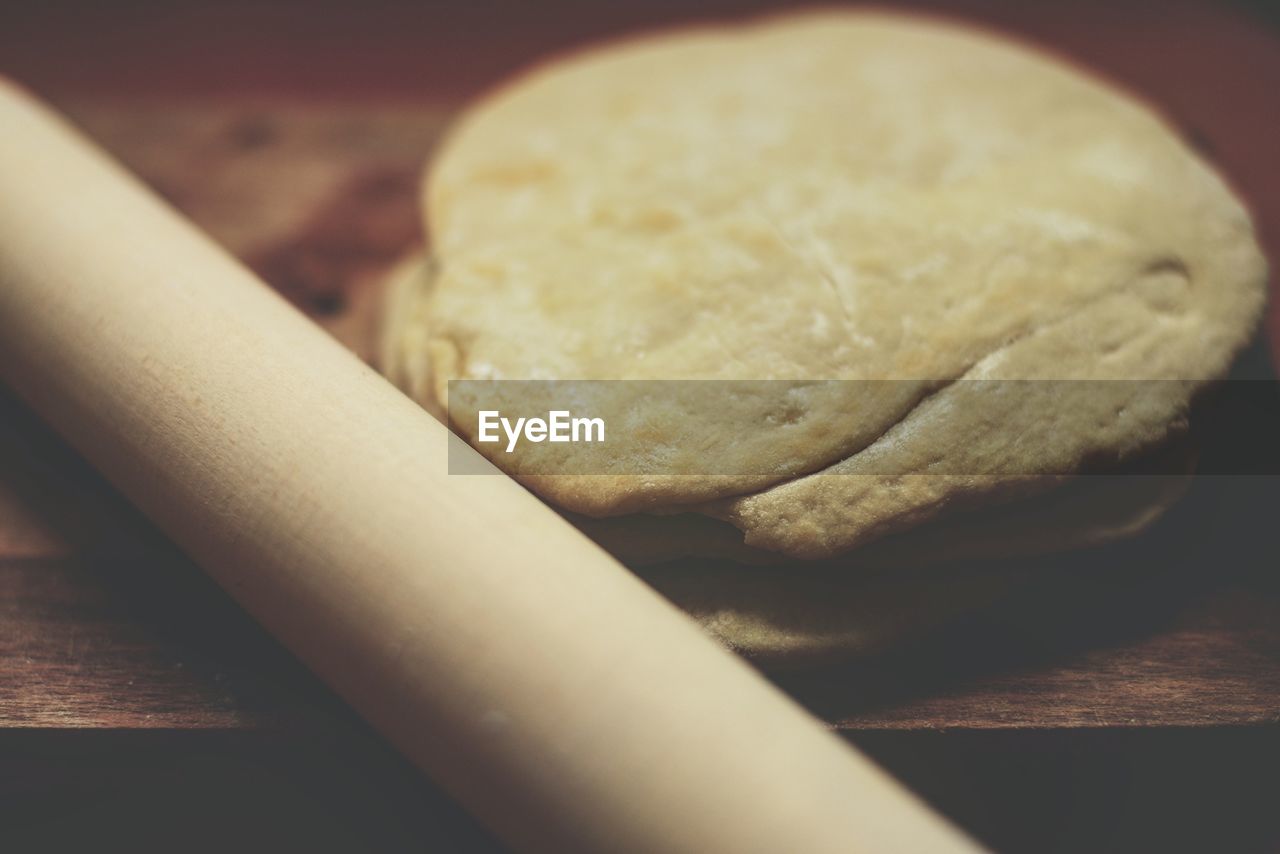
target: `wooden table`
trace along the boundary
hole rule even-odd
[[[1211,435],[1216,471],[1249,471],[1256,453],[1269,476],[1204,477],[1166,525],[1138,542],[1071,558],[990,609],[915,638],[898,651],[845,668],[778,677],[784,687],[985,838],[1005,847],[1046,850],[1225,841],[1242,850],[1280,842],[1280,825],[1265,808],[1280,792],[1280,586],[1272,529],[1280,501],[1280,469],[1272,446],[1280,428],[1271,410],[1220,419]],[[239,817],[274,839],[284,814],[311,828],[310,845],[395,850],[425,836],[480,850],[492,843],[389,751],[22,406],[0,390],[0,757],[0,829],[8,816],[48,835],[48,823],[30,821],[42,791],[66,796],[68,783],[49,768],[72,766],[72,795],[119,789],[141,810],[166,801],[184,822],[213,820],[240,803]],[[440,73],[438,57],[375,61],[391,67],[316,95],[288,76],[276,87],[230,84],[193,59],[184,80],[131,80],[140,59],[94,58],[107,79],[80,77],[15,38],[16,67],[157,189],[356,352],[371,357],[382,274],[418,243],[417,180],[422,161],[461,98],[514,62],[568,37],[625,27],[631,18],[585,13],[567,30],[542,21],[523,36],[502,29],[497,45],[442,86],[417,92],[404,75]],[[1243,10],[1184,4],[1120,11],[1090,4],[1079,14],[974,3],[981,15],[1049,40],[1153,96],[1230,175],[1254,206],[1272,257],[1280,257],[1280,172],[1273,163],[1280,127],[1280,35]],[[279,797],[280,786],[261,783],[263,770],[303,793],[269,820],[252,812],[255,795]],[[465,52],[467,25],[457,31],[424,33],[415,50]],[[1261,342],[1244,361],[1241,376],[1274,378],[1272,355]],[[166,800],[166,780],[191,784],[193,768],[207,798]],[[391,45],[410,50],[392,29],[399,6],[374,3]],[[194,5],[168,25],[181,35],[204,19]],[[312,23],[311,45],[289,49],[313,57],[331,31]],[[250,68],[266,61],[261,49],[240,35]],[[361,68],[350,45],[340,41],[335,62]],[[34,14],[21,25],[49,39],[48,21]],[[317,804],[361,817],[353,825],[336,820]],[[91,813],[105,827],[129,809]],[[657,18],[683,14],[659,3]],[[1268,323],[1280,341],[1275,303]]]

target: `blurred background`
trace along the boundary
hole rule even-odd
[[[173,1],[15,0],[4,5],[0,42],[5,68],[44,92],[261,93],[296,95],[457,99],[466,96],[549,51],[637,29],[824,4],[743,0],[654,0],[626,2],[486,0],[377,0]],[[1206,78],[1194,56],[1227,50],[1259,68],[1274,62],[1274,34],[1267,27],[1280,19],[1275,3],[1241,0],[1079,0],[1072,2],[1021,0],[937,0],[872,4],[957,15],[1033,36],[1136,85],[1159,78],[1160,88],[1213,88],[1221,79]],[[1219,93],[1233,100],[1254,92]]]

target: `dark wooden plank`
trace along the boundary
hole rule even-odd
[[[194,104],[169,102],[73,102],[65,106],[72,117],[156,190],[362,357],[371,356],[380,277],[389,266],[421,242],[418,176],[450,112],[425,104],[367,106],[348,104],[300,106],[251,100]]]
[[[1169,573],[1155,553],[1120,551],[1091,574],[1087,565],[1066,566],[1057,582],[1033,586],[964,624],[913,642],[892,655],[837,672],[787,676],[779,681],[834,724],[852,730],[1234,725],[1275,723],[1280,705],[1280,625],[1268,518],[1277,503],[1274,492],[1228,496],[1215,492],[1187,511],[1203,515],[1218,508],[1231,524]],[[10,398],[0,399],[0,726],[84,728],[273,728],[334,711],[336,703],[55,438]],[[417,175],[448,111],[422,104],[304,106],[245,99],[210,103],[110,100],[65,103],[73,116],[176,204],[349,346],[367,358],[377,311],[377,279],[417,238]],[[1212,88],[1175,93],[1178,117],[1205,138],[1243,186],[1254,188],[1270,235],[1280,208],[1268,157],[1266,176],[1238,113],[1224,113]],[[1220,83],[1255,67],[1280,79],[1280,67],[1247,44],[1240,62],[1215,72]],[[1262,106],[1252,115],[1269,127],[1277,118]],[[1123,564],[1140,570],[1117,584]]]
[[[97,564],[32,559],[0,561],[0,654],[4,674],[0,689],[0,727],[90,729],[267,729],[306,715],[280,683],[307,684],[271,642],[245,623],[245,617],[215,589],[206,589],[182,562],[152,562],[145,595],[137,590],[138,576],[107,560]]]
[[[901,649],[851,666],[776,677],[781,684],[835,726],[852,731],[947,729],[1222,726],[1265,725],[1280,722],[1280,586],[1270,542],[1270,520],[1280,492],[1276,477],[1215,477],[1202,479],[1184,505],[1152,536],[1085,555],[1066,556],[997,603],[960,623],[912,638]],[[0,560],[0,727],[229,729],[290,728],[317,716],[343,715],[339,704],[189,563],[86,469],[68,478],[119,522],[112,539],[90,543],[95,552]],[[76,472],[79,465],[71,451],[48,439],[45,458],[54,470]],[[41,430],[32,418],[25,429]]]
[[[1086,571],[1070,581],[1054,579],[943,632],[914,639],[906,649],[846,668],[780,676],[781,684],[842,730],[1236,726],[1280,723],[1280,590],[1259,577],[1229,579],[1139,577],[1126,583],[1106,582]],[[340,714],[335,701],[181,556],[158,549],[151,554],[113,560],[28,559],[0,561],[0,727],[233,729],[290,727],[317,715]],[[1172,589],[1150,596],[1150,585],[1166,581]]]

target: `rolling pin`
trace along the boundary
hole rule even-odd
[[[660,852],[970,852],[976,846],[844,742],[830,733],[510,478],[448,476],[447,431],[262,283],[33,97],[0,80],[0,372],[7,383],[219,582],[230,594],[405,754],[516,849]]]

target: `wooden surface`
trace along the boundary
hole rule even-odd
[[[1203,478],[1186,504],[1152,536],[1109,550],[1068,558],[993,608],[914,640],[895,653],[845,668],[779,677],[782,684],[835,725],[853,731],[883,730],[1274,725],[1280,721],[1280,594],[1272,530],[1280,495],[1275,476]],[[340,705],[12,397],[0,393],[0,726],[10,728],[282,730],[344,714]],[[376,321],[379,277],[418,240],[416,185],[421,161],[441,129],[446,112],[421,106],[291,105],[224,99],[178,106],[166,100],[94,101],[65,104],[81,123],[171,200],[349,346],[367,357]],[[1244,370],[1266,377],[1266,350],[1256,348]],[[1266,424],[1244,433],[1250,442],[1267,442]]]

